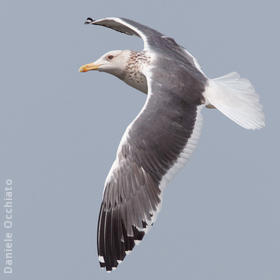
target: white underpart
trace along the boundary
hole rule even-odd
[[[265,120],[264,115],[261,104],[259,102],[259,98],[252,85],[249,80],[241,78],[238,73],[231,73],[224,76],[214,79],[208,79],[208,86],[204,92],[204,96],[206,101],[206,105],[211,104],[212,105],[228,117],[239,125],[247,129],[257,129],[261,128],[265,126]]]

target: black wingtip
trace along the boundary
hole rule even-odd
[[[84,23],[85,24],[92,24],[95,20],[89,17],[88,17]]]

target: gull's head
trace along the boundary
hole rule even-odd
[[[81,72],[86,72],[92,70],[96,70],[109,73],[120,77],[125,70],[130,56],[130,51],[128,50],[115,50],[107,53],[102,56],[94,62],[92,63],[86,64],[80,67],[79,70]]]

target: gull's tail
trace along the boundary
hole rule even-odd
[[[264,115],[261,104],[259,102],[259,98],[252,85],[249,80],[241,78],[238,73],[231,73],[224,76],[217,78],[213,79],[209,79],[209,86],[205,92],[206,104],[213,106],[239,125],[247,129],[259,129],[265,126],[265,120]]]

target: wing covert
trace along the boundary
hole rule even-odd
[[[142,240],[147,230],[154,223],[162,201],[162,189],[177,169],[181,167],[190,155],[195,146],[198,139],[201,124],[198,104],[189,104],[178,96],[154,91],[149,93],[143,109],[134,121],[128,126],[119,146],[117,156],[105,182],[105,187],[99,217],[97,239],[99,260],[101,267],[105,267],[109,271],[115,268],[133,248],[138,242]],[[156,90],[156,84],[153,89]]]
[[[95,20],[91,18],[87,18],[84,24],[90,24],[103,26],[117,31],[129,35],[134,35],[140,37],[144,42],[144,50],[148,50],[157,53],[157,56],[161,54],[166,57],[167,56],[174,60],[176,60],[181,63],[183,63],[189,67],[193,67],[201,71],[200,67],[193,56],[189,53],[182,47],[176,43],[176,42],[173,38],[166,36],[152,28],[129,19],[123,18],[111,17]]]

